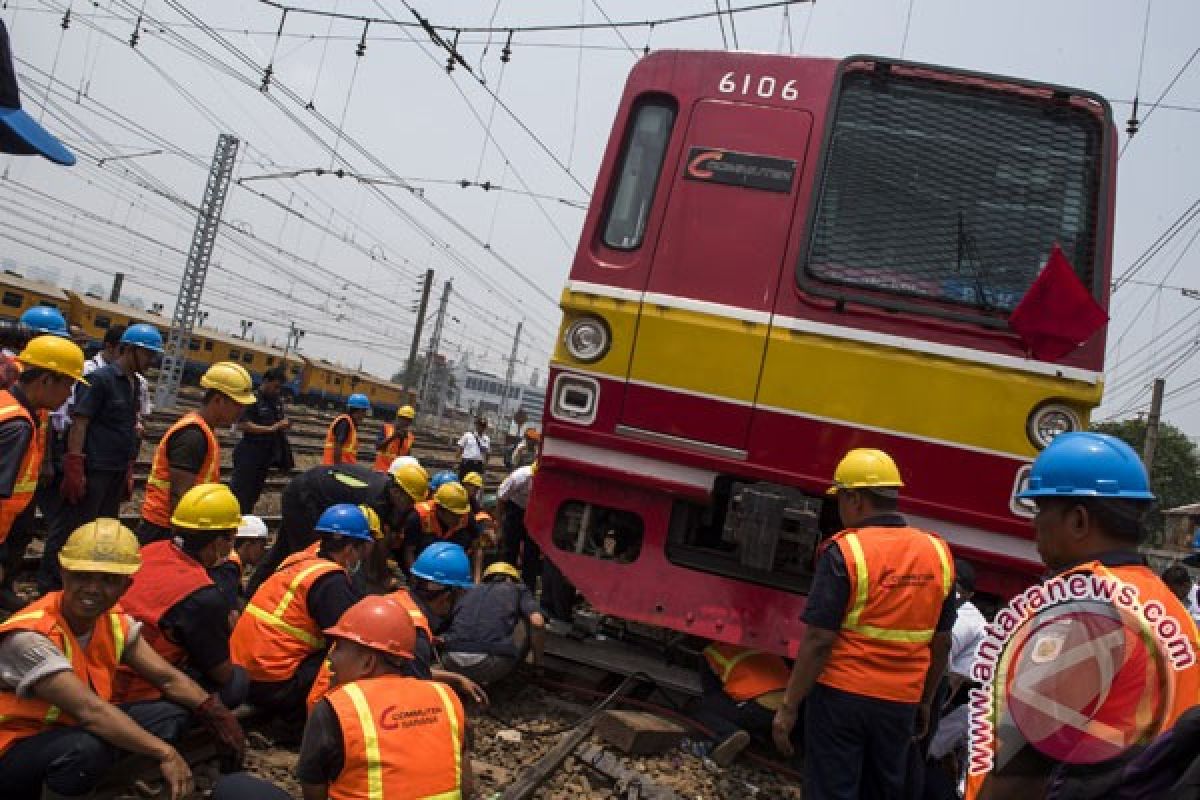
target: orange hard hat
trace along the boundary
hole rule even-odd
[[[416,640],[415,628],[407,611],[397,603],[385,596],[373,595],[365,598],[344,612],[336,624],[324,631],[327,636],[350,640],[368,648],[402,658],[413,659]]]
[[[541,439],[541,435],[538,429],[530,427],[524,431],[524,436],[532,441],[538,441]]]

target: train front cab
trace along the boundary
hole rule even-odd
[[[894,454],[907,480],[902,508],[915,523],[940,532],[980,568],[982,590],[1003,596],[1023,588],[1039,570],[1026,508],[1012,499],[1033,457],[1054,430],[1082,426],[1101,396],[1104,331],[1059,360],[1034,359],[1006,321],[1057,241],[1097,302],[1106,306],[1111,242],[1113,130],[1105,102],[1087,93],[865,58],[837,61],[744,54],[663,52],[640,61],[629,78],[563,299],[562,335],[551,365],[543,453],[527,518],[530,531],[568,578],[604,613],[782,652],[794,652],[816,547],[838,525],[824,493],[839,458],[852,447],[880,447]]]

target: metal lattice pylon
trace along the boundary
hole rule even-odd
[[[156,403],[160,408],[174,407],[181,382],[190,339],[198,316],[202,291],[213,250],[240,140],[230,134],[220,134],[217,143],[178,295],[167,343],[156,386]]]
[[[445,376],[444,371],[438,372],[436,363],[440,347],[449,300],[452,289],[452,280],[447,280],[444,285],[426,357],[425,367],[422,378],[420,397],[420,405],[423,413],[431,412],[440,417],[442,413],[442,406],[444,399],[444,388]],[[436,408],[430,407],[436,403]]]

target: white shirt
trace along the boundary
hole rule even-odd
[[[959,607],[952,630],[952,643],[948,667],[950,672],[970,679],[972,666],[979,645],[984,638],[987,621],[978,609],[969,601],[964,601]]]
[[[1187,603],[1187,609],[1189,613],[1199,626],[1200,624],[1200,585],[1193,584]]]
[[[461,436],[458,442],[458,446],[462,451],[461,459],[473,461],[486,461],[487,454],[490,450],[490,441],[487,435],[468,431]]]
[[[527,507],[533,482],[533,466],[524,466],[515,470],[503,480],[498,490],[498,498],[524,509]]]

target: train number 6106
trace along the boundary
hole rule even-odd
[[[732,71],[724,74],[718,84],[718,92],[726,94],[739,94],[743,96],[756,96],[762,98],[772,98],[777,96],[784,100],[792,101],[798,99],[798,91],[795,78],[781,84],[775,77],[769,75],[755,76],[748,74],[739,75]]]

